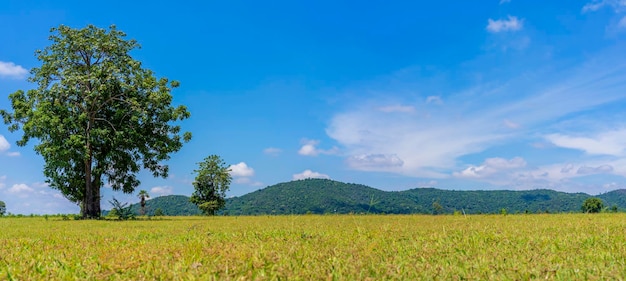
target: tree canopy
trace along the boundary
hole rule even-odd
[[[0,216],[3,216],[6,212],[6,206],[5,202],[1,201],[0,202]]]
[[[170,81],[166,78],[157,79],[152,71],[142,67],[141,63],[131,57],[130,52],[140,46],[135,40],[125,40],[126,34],[112,26],[107,30],[90,25],[81,29],[75,29],[62,25],[51,29],[50,45],[42,50],[37,50],[36,55],[42,66],[31,70],[30,82],[36,83],[38,87],[27,92],[20,90],[9,96],[13,111],[0,110],[0,114],[11,131],[23,130],[23,137],[16,143],[22,147],[32,139],[39,140],[33,149],[44,158],[45,163],[43,171],[50,186],[61,191],[66,198],[80,205],[82,217],[91,218],[100,217],[100,189],[106,180],[114,190],[131,194],[140,183],[136,175],[142,168],[149,170],[156,177],[167,177],[169,167],[161,163],[169,159],[170,154],[181,149],[183,143],[191,138],[191,133],[181,133],[180,126],[171,123],[191,116],[185,106],[172,107],[172,89],[180,86],[177,81]]]
[[[203,162],[198,163],[199,169],[194,171],[197,175],[193,184],[195,190],[190,199],[190,202],[196,204],[205,215],[214,215],[216,211],[224,207],[226,192],[229,188],[231,177],[230,172],[224,161],[218,155],[211,155],[206,157]]]
[[[604,207],[604,203],[603,202],[600,198],[594,197],[590,197],[584,201],[582,207],[581,207],[583,212],[586,213],[597,213],[601,212]]]

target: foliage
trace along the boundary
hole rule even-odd
[[[116,199],[114,197],[111,202],[110,200],[109,202],[112,206],[112,210],[111,212],[115,214],[119,220],[123,220],[134,219],[135,215],[132,211],[130,206],[126,207],[129,203],[123,203],[123,204]]]
[[[140,215],[146,215],[146,199],[150,197],[147,191],[145,190],[140,190],[138,196],[140,200],[140,204],[141,208],[140,211]]]
[[[228,167],[222,159],[216,155],[211,155],[206,157],[203,162],[198,163],[200,169],[193,171],[197,174],[193,185],[195,190],[190,199],[190,202],[196,204],[205,215],[214,215],[216,211],[224,207],[226,192],[229,188],[231,177]]]
[[[130,52],[140,46],[135,40],[125,40],[126,34],[111,26],[108,31],[91,25],[81,29],[73,29],[62,25],[51,30],[51,45],[35,52],[42,65],[32,69],[29,81],[36,83],[38,87],[27,92],[20,90],[9,96],[13,111],[0,110],[0,114],[12,132],[22,129],[23,135],[17,144],[24,147],[32,138],[38,140],[34,147],[35,151],[43,157],[45,162],[43,171],[51,187],[59,190],[68,200],[79,203],[83,217],[94,218],[100,216],[100,189],[105,181],[115,190],[131,193],[140,183],[136,176],[141,168],[149,170],[156,177],[167,177],[169,168],[161,163],[182,147],[182,142],[190,140],[190,132],[179,136],[180,128],[169,123],[188,118],[190,114],[184,106],[173,107],[171,90],[180,84],[175,81],[170,82],[165,78],[156,79],[152,71],[142,68],[141,63],[130,56]]]
[[[193,217],[119,223],[103,220],[62,221],[58,218],[3,219],[0,234],[0,279],[15,280],[303,280],[585,280],[621,280],[626,274],[626,267],[621,266],[626,259],[625,244],[626,214],[599,214],[591,221],[583,214],[535,215],[484,215],[456,216],[404,215],[386,216],[370,215],[219,217]]]
[[[601,212],[604,207],[604,205],[603,201],[599,198],[595,197],[591,197],[591,198],[586,199],[583,203],[581,208],[584,213],[597,213]]]
[[[5,202],[1,201],[0,202],[0,216],[4,216],[6,212],[6,206]]]

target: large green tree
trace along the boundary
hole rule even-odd
[[[203,162],[198,163],[199,167],[198,170],[193,171],[197,174],[193,185],[195,190],[190,199],[190,202],[195,203],[205,215],[214,215],[216,211],[224,207],[226,192],[229,188],[232,179],[229,168],[219,156],[215,155],[211,155],[206,157]]]
[[[182,147],[182,143],[191,139],[191,133],[181,133],[180,126],[172,123],[188,118],[190,114],[184,106],[173,107],[171,90],[180,84],[175,81],[170,82],[165,78],[157,79],[152,71],[142,67],[141,63],[131,57],[130,52],[140,47],[135,40],[125,40],[126,34],[112,26],[107,30],[90,25],[81,29],[75,29],[62,25],[51,30],[51,45],[42,50],[37,50],[36,55],[43,65],[32,69],[29,81],[36,83],[37,87],[27,92],[21,90],[9,95],[13,111],[0,110],[2,116],[10,131],[22,130],[24,134],[17,144],[24,147],[31,138],[39,140],[33,149],[45,159],[44,174],[51,187],[60,190],[66,198],[79,204],[82,216],[86,218],[100,217],[100,189],[106,180],[114,190],[132,193],[139,184],[136,174],[143,168],[149,170],[156,177],[167,177],[169,167],[161,163]]]
[[[1,201],[0,202],[0,216],[3,216],[6,212],[6,206],[5,202]]]
[[[581,208],[584,213],[597,213],[601,212],[604,207],[604,203],[603,202],[600,198],[594,197],[590,197],[584,201],[582,206]]]

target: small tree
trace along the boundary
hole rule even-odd
[[[442,214],[444,210],[443,206],[437,201],[436,201],[432,203],[433,210],[433,214],[437,215],[438,214]]]
[[[225,197],[231,181],[230,171],[223,160],[218,155],[212,155],[205,158],[203,162],[198,163],[199,169],[194,171],[197,175],[193,184],[195,190],[190,199],[190,202],[196,204],[205,215],[215,215],[215,212],[225,206]]]
[[[3,216],[6,212],[6,206],[5,202],[1,201],[0,202],[0,216]]]
[[[162,209],[161,208],[157,208],[154,212],[154,216],[163,216],[165,215]]]
[[[141,190],[138,195],[138,196],[140,199],[140,207],[141,205],[140,213],[141,215],[145,215],[146,213],[145,206],[146,208],[146,198],[151,198],[146,190]]]
[[[604,208],[604,204],[602,200],[600,198],[594,197],[590,197],[584,201],[582,206],[581,208],[584,213],[598,213]]]

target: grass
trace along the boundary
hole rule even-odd
[[[523,280],[534,279],[579,280],[584,279],[595,280],[622,279],[626,273],[626,214],[544,214],[540,215],[407,216],[347,215],[246,217],[172,217],[159,220],[117,221],[80,221],[37,218],[0,218],[0,280],[232,280]]]

